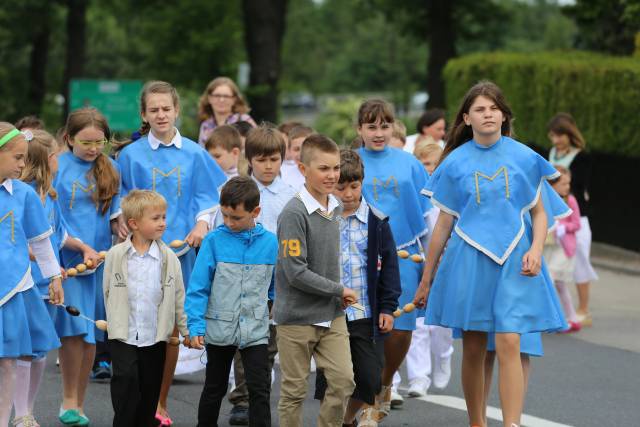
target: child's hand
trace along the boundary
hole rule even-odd
[[[191,348],[198,349],[203,349],[204,345],[204,336],[194,336],[189,340],[190,342]]]
[[[129,233],[129,230],[122,214],[115,219],[111,221],[111,226],[112,234],[116,236],[119,243],[120,242],[125,241]]]
[[[541,267],[541,259],[542,257],[540,251],[535,249],[531,249],[523,256],[522,263],[522,269],[521,274],[528,276],[535,276],[539,274]]]
[[[414,298],[413,302],[416,307],[420,308],[424,308],[426,305],[431,284],[424,281],[421,281],[419,287],[416,292]]]
[[[31,246],[28,246],[29,257],[30,261],[36,261],[35,255],[33,254]]]
[[[346,287],[344,287],[342,296],[343,302],[343,309],[352,304],[356,302],[357,302],[357,296],[354,290]]]
[[[62,282],[61,277],[55,277],[50,281],[49,288],[49,303],[55,305],[59,305],[64,303],[64,292],[62,286]]]
[[[203,239],[208,231],[208,224],[204,221],[200,220],[202,221],[198,221],[194,227],[184,240],[189,246],[194,247],[199,247]]]
[[[391,315],[383,313],[379,313],[379,326],[380,330],[382,333],[386,333],[390,332],[393,328],[394,321],[394,317]]]

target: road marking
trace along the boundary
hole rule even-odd
[[[435,404],[464,411],[466,412],[466,404],[464,399],[458,397],[445,395],[428,395],[421,397],[417,397],[416,399]],[[521,421],[521,426],[524,427],[573,427],[572,426],[551,421],[525,414],[522,414]],[[490,406],[487,409],[487,418],[499,421],[502,421],[501,409]]]

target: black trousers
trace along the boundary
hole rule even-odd
[[[165,359],[166,343],[160,342],[148,347],[137,347],[118,340],[108,340],[111,354],[113,373],[110,385],[112,404],[114,411],[113,427],[147,427],[156,426],[155,415],[160,392]]]
[[[222,401],[227,393],[229,376],[232,361],[237,348],[236,346],[218,346],[206,344],[207,360],[205,384],[201,396],[198,411],[198,427],[216,427]],[[253,427],[264,426],[271,426],[270,399],[270,375],[267,344],[247,347],[239,350],[244,368],[246,382],[249,394],[249,425]]]
[[[354,373],[354,380],[356,387],[351,397],[371,405],[375,404],[375,396],[381,391],[381,375],[384,364],[384,341],[380,339],[374,341],[372,337],[373,326],[371,318],[352,321],[347,321],[351,354]],[[318,370],[316,374],[316,380],[314,398],[319,400],[323,400],[327,385],[327,381],[322,371]]]

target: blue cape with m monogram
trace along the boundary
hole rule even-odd
[[[550,186],[547,181],[558,176],[559,172],[547,161],[528,147],[503,135],[495,144],[487,147],[470,140],[452,152],[436,169],[427,186],[427,191],[436,206],[457,218],[455,232],[469,244],[489,257],[501,266],[516,246],[525,231],[525,227],[531,227],[530,211],[541,197],[547,214],[549,228],[555,224],[555,220],[571,214],[571,210]]]

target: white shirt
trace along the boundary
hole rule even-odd
[[[283,181],[298,191],[304,186],[305,182],[305,178],[299,170],[298,163],[293,160],[285,160],[282,164],[280,172]]]
[[[155,344],[156,338],[159,306],[162,300],[161,269],[161,257],[160,250],[155,240],[147,252],[140,256],[132,245],[127,254],[127,271],[128,279],[127,283],[129,302],[128,335],[126,343],[138,347],[143,347]]]
[[[406,141],[403,150],[411,154],[413,154],[417,140],[421,135],[422,134],[414,134],[406,137]],[[443,149],[445,148],[445,142],[442,140],[440,140],[436,143]]]
[[[296,194],[296,190],[285,182],[278,175],[268,187],[261,183],[252,175],[252,177],[258,188],[260,193],[260,203],[261,211],[256,221],[263,225],[266,230],[276,234],[277,232],[277,220],[284,207]]]
[[[335,209],[340,206],[340,204],[337,199],[330,193],[328,197],[328,205],[326,211],[324,208],[309,192],[305,186],[303,186],[298,193],[309,215],[317,211],[322,215],[326,217],[332,217]],[[315,326],[330,328],[332,321],[323,322],[312,324]]]

